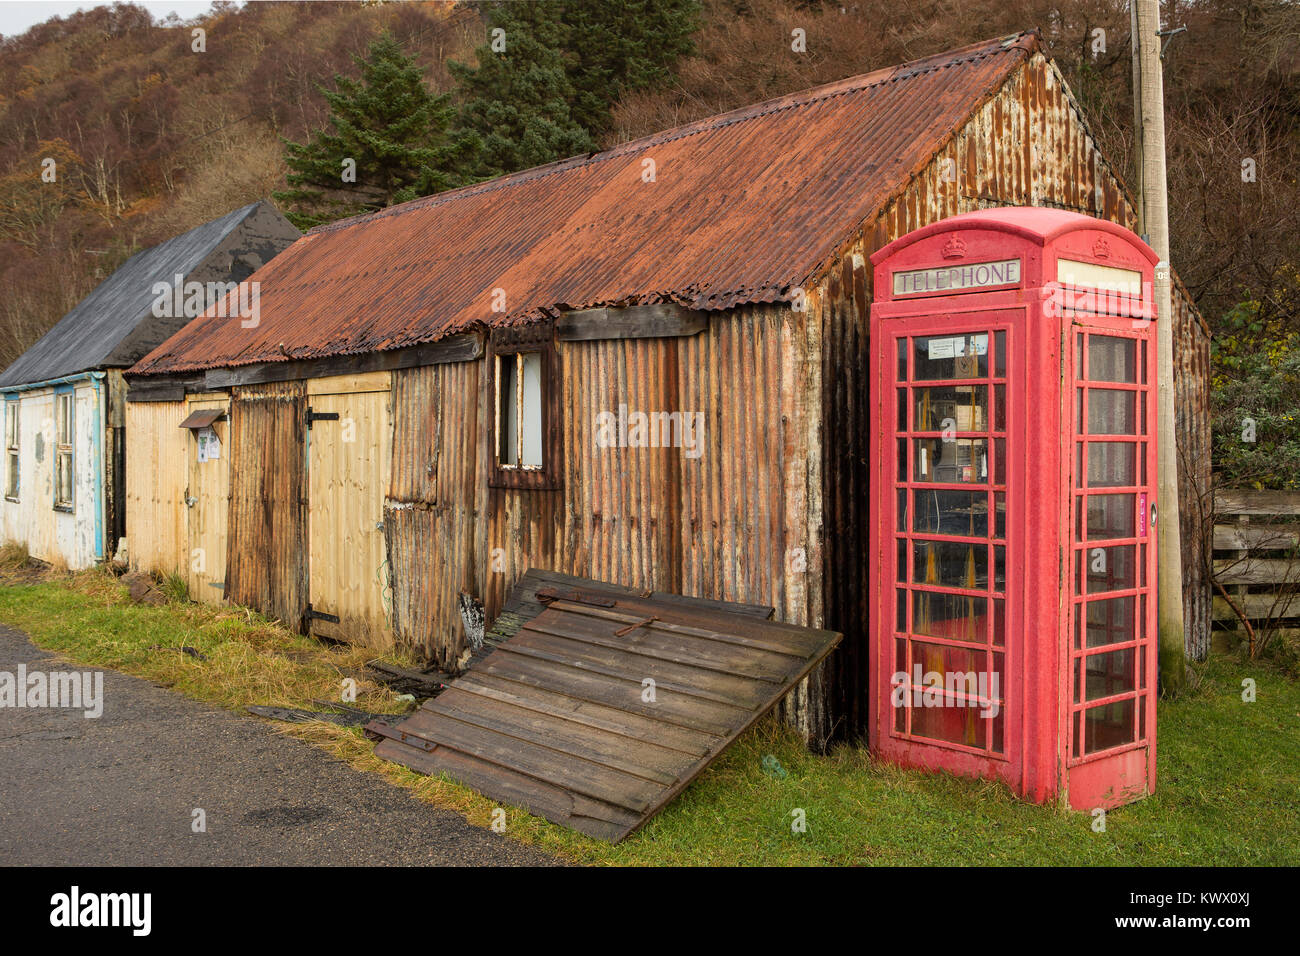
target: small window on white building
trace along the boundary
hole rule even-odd
[[[5,425],[7,460],[5,483],[5,497],[16,502],[19,496],[20,459],[19,455],[20,433],[19,417],[20,401],[5,401]]]
[[[54,507],[61,510],[72,510],[74,497],[73,458],[74,426],[74,393],[70,391],[55,394],[56,444],[55,453],[55,494]]]
[[[543,355],[539,351],[497,355],[497,465],[503,469],[535,470],[544,467],[543,412]]]

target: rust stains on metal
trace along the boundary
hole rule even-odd
[[[844,642],[816,677],[826,685],[810,695],[810,707],[818,695],[833,703],[827,711],[800,717],[803,723],[827,722],[813,735],[860,737],[867,731],[866,574],[871,561],[866,531],[867,471],[871,417],[866,328],[871,300],[871,269],[864,265],[871,254],[894,239],[939,220],[988,206],[1027,205],[1066,208],[1133,228],[1135,219],[1130,196],[1090,135],[1084,115],[1057,68],[1037,50],[955,134],[843,252],[827,272],[822,296],[808,314],[825,331],[821,354],[824,416],[821,472],[825,535],[822,614],[812,622],[844,632]],[[1203,549],[1210,536],[1203,525],[1205,491],[1209,484],[1208,388],[1208,331],[1182,286],[1176,288],[1176,389],[1183,511],[1184,561],[1189,642],[1192,634],[1208,634],[1209,586]]]
[[[191,323],[135,366],[137,375],[390,350],[430,341],[482,324],[510,326],[576,308],[669,302],[707,311],[784,300],[851,236],[1038,46],[1034,33],[979,44],[747,107],[615,147],[318,228],[257,272],[261,314],[255,324],[210,314]]]
[[[392,624],[397,643],[420,648],[442,668],[455,669],[466,649],[460,613],[460,592],[482,596],[482,582],[488,575],[490,559],[479,522],[486,506],[484,379],[482,361],[468,361],[394,371],[392,467],[383,520],[392,589]]]
[[[231,405],[231,444],[238,454],[231,454],[229,524],[225,596],[231,603],[252,607],[296,630],[301,627],[307,605],[306,552],[305,426],[306,395],[303,382],[234,388]]]
[[[671,595],[642,597],[611,588],[604,596],[612,606],[556,599],[519,618],[517,632],[399,726],[368,725],[382,739],[375,754],[424,773],[444,773],[496,800],[521,805],[536,814],[599,839],[618,843],[662,809],[757,719],[769,710],[837,644],[840,634],[767,621],[752,613]],[[583,593],[600,592],[601,582],[580,581]]]
[[[1209,404],[1210,358],[1209,336],[1198,334],[1202,318],[1191,303],[1189,296],[1179,283],[1175,288],[1173,298],[1175,349],[1174,392],[1184,599],[1184,617],[1187,650],[1190,657],[1202,661],[1208,653],[1212,621],[1212,551],[1214,515],[1211,463],[1212,445]]]
[[[442,667],[454,667],[467,651],[454,605],[461,590],[482,598],[489,619],[503,611],[509,587],[531,567],[588,575],[634,588],[775,606],[784,621],[815,626],[821,621],[820,446],[821,321],[779,305],[742,306],[694,337],[557,342],[564,479],[554,491],[489,487],[485,474],[488,367],[477,362],[398,372],[394,413],[394,471],[385,517],[393,585],[395,623],[402,641],[421,644]],[[650,413],[677,412],[683,416],[682,447],[603,448],[597,440],[597,416],[621,406]],[[788,704],[802,715],[820,708],[819,696],[800,688]],[[438,415],[427,412],[436,396]]]

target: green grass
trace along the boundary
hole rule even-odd
[[[0,586],[0,621],[25,631],[39,645],[81,664],[107,667],[150,679],[191,696],[237,711],[246,705],[309,706],[310,699],[340,700],[343,679],[375,654],[362,648],[341,653],[329,651],[316,641],[291,632],[247,610],[171,601],[161,605],[132,604],[127,589],[109,574],[84,572],[34,584]],[[391,713],[403,710],[392,694],[377,684],[358,682],[358,706]],[[163,582],[163,594],[184,594],[184,582]],[[208,659],[202,661],[179,651],[180,647],[192,647]]]
[[[776,720],[764,720],[710,767],[688,790],[638,833],[614,848],[510,808],[507,835],[580,862],[603,864],[827,864],[1300,865],[1300,686],[1267,666],[1223,654],[1201,668],[1198,688],[1176,701],[1160,703],[1157,794],[1147,800],[1110,812],[1105,833],[1095,833],[1089,815],[1023,803],[998,784],[901,770],[878,763],[859,747],[841,747],[827,757],[813,756]],[[336,699],[342,667],[359,664],[368,652],[337,653],[241,610],[175,603],[154,607],[130,605],[120,584],[102,574],[84,574],[60,581],[0,588],[0,621],[28,632],[38,644],[82,664],[110,667],[167,683],[180,692],[237,711],[250,702],[306,707],[311,697]],[[424,777],[377,759],[361,732],[318,723],[281,727],[365,771],[374,772],[431,804],[459,811],[475,825],[488,826],[495,803],[447,780]],[[402,708],[385,689],[362,683],[359,706],[391,712]],[[205,663],[177,653],[148,650],[153,645],[196,647],[210,658]],[[774,757],[787,772],[783,779],[762,770],[765,756]],[[1255,679],[1257,702],[1241,701],[1241,681]],[[791,832],[792,810],[806,813],[807,833]]]
[[[160,584],[159,589],[163,596],[170,602],[185,602],[189,600],[189,590],[187,578],[174,573],[166,576]]]

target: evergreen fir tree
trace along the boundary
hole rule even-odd
[[[460,129],[478,135],[482,145],[476,172],[485,177],[528,168],[596,148],[588,131],[571,116],[570,105],[577,96],[567,71],[564,44],[567,28],[562,19],[562,5],[556,0],[538,0],[526,3],[504,3],[491,8],[487,17],[489,43],[477,49],[478,68],[455,63],[449,65],[460,86],[464,100],[459,116]],[[492,49],[493,42],[504,43],[504,49]]]
[[[621,93],[660,84],[669,79],[676,60],[694,51],[693,35],[699,27],[700,3],[695,0],[567,0],[563,14],[569,29],[566,46],[572,55],[567,68],[576,93],[570,107],[574,119],[594,134],[608,129],[611,106]]]
[[[458,125],[480,137],[483,147],[476,173],[492,177],[596,149],[596,136],[609,128],[611,103],[623,92],[666,80],[677,58],[692,51],[700,10],[699,0],[537,0],[525,3],[498,3],[487,7],[488,43],[476,49],[478,67],[450,64],[464,97]],[[493,40],[504,41],[505,50],[493,49]]]
[[[316,131],[305,144],[285,140],[289,190],[274,193],[275,198],[289,205],[286,216],[301,229],[382,208],[449,188],[460,183],[462,170],[477,147],[468,131],[450,133],[456,113],[448,95],[434,95],[425,84],[422,69],[387,32],[370,44],[366,57],[354,57],[361,71],[358,79],[335,74],[335,91],[320,89],[330,107],[329,128]]]

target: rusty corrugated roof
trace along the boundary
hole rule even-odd
[[[201,316],[139,362],[132,373],[159,373],[367,352],[427,343],[479,325],[515,325],[566,309],[672,301],[696,309],[724,309],[746,303],[780,301],[817,272],[864,222],[916,172],[1038,46],[1032,32],[982,43],[732,111],[587,156],[577,157],[314,229],[252,277],[260,283],[260,320],[254,328],[227,317]],[[653,182],[644,180],[652,161]]]

